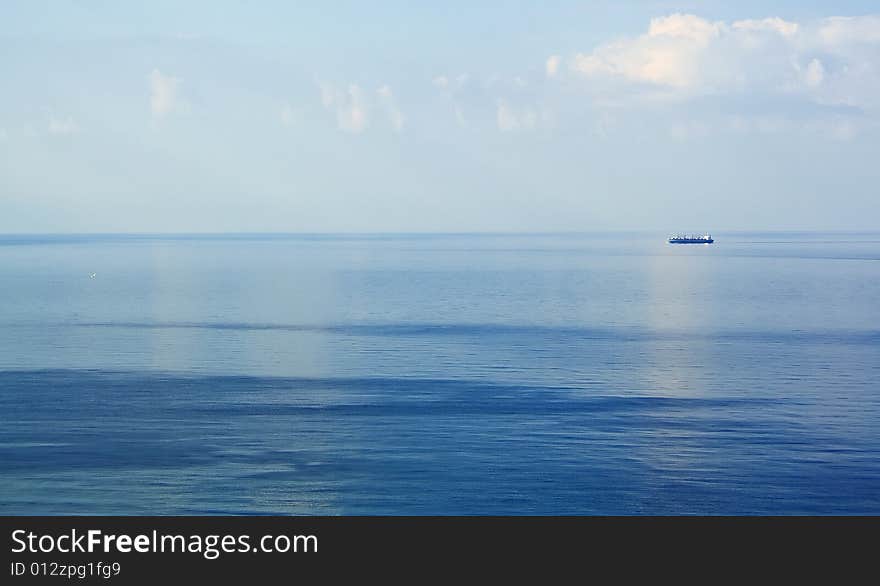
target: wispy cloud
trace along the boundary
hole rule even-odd
[[[374,118],[378,118],[380,124],[384,118],[395,132],[402,132],[406,123],[406,118],[399,106],[395,95],[391,87],[386,84],[381,85],[373,92],[366,91],[359,84],[351,83],[344,87],[325,82],[318,81],[318,86],[320,90],[322,104],[325,109],[335,115],[337,128],[346,132],[358,134],[368,129],[374,122]],[[282,118],[286,113],[282,111]]]
[[[496,116],[496,122],[498,129],[504,132],[527,131],[535,130],[539,128],[545,128],[550,126],[553,118],[550,111],[527,106],[518,108],[513,106],[503,99],[497,101]]]
[[[320,82],[319,87],[321,91],[321,102],[326,109],[335,113],[337,125],[340,130],[352,133],[361,133],[369,126],[369,107],[365,93],[359,85],[350,83],[346,89],[337,88],[329,83]]]
[[[824,67],[818,59],[813,58],[807,66],[804,71],[803,79],[807,86],[812,87],[817,87],[824,81]]]
[[[49,121],[48,128],[48,133],[56,135],[68,135],[77,133],[80,130],[78,126],[70,116],[62,119],[52,116]]]
[[[155,118],[162,118],[181,106],[179,94],[179,90],[182,80],[162,73],[158,69],[154,69],[150,75],[150,106],[152,114]]]
[[[382,85],[376,92],[379,102],[383,108],[393,129],[397,132],[402,132],[405,122],[405,118],[398,106],[394,95],[391,89],[388,85]]]
[[[450,76],[446,74],[441,74],[434,77],[431,81],[432,85],[441,90],[447,90],[454,92],[464,87],[470,81],[470,75],[466,73],[462,73],[455,76]]]
[[[550,78],[554,77],[558,74],[561,61],[561,57],[558,55],[551,55],[546,61],[545,66],[545,70],[546,76]]]

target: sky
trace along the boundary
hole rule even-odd
[[[880,213],[880,9],[875,2],[744,1],[740,2],[593,1],[505,2],[206,2],[6,1],[0,10],[0,233],[99,232],[530,232],[616,230],[707,231],[744,230],[877,230]]]

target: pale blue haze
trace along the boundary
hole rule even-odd
[[[110,232],[341,232],[572,231],[606,229],[869,230],[876,227],[880,106],[880,19],[872,2],[496,2],[476,3],[102,2],[4,2],[0,23],[0,231],[5,233]],[[653,19],[678,18],[675,35],[643,42]],[[737,25],[777,17],[785,26],[747,32]],[[708,42],[694,25],[717,26]],[[560,58],[551,77],[547,60]]]

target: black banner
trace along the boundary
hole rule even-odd
[[[613,571],[618,578],[647,573],[671,575],[694,572],[709,564],[712,576],[758,577],[773,569],[784,574],[806,571],[817,577],[821,571],[837,573],[869,564],[873,551],[870,536],[878,526],[876,518],[831,518],[447,517],[6,517],[0,519],[4,536],[4,584],[31,583],[203,583],[216,580],[294,580],[352,576],[364,579],[398,576],[420,581],[428,577],[467,578],[476,570],[496,576],[536,577],[580,573],[584,579],[595,578],[598,571]]]

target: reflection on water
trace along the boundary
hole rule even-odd
[[[880,239],[875,235],[761,235],[720,235],[713,247],[669,247],[661,235],[265,237],[0,237],[0,398],[5,425],[0,430],[0,513],[880,513],[880,303]]]

